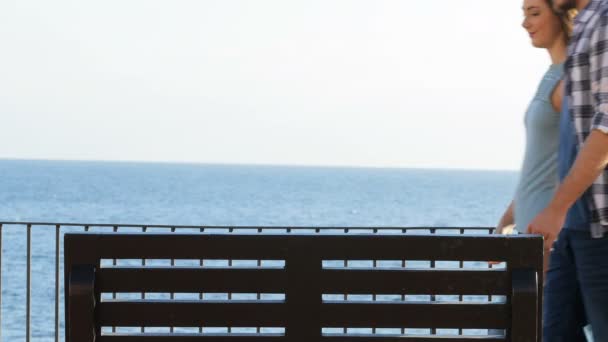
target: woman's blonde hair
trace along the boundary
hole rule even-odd
[[[559,16],[561,21],[562,27],[567,36],[567,38],[569,41],[572,36],[573,29],[574,25],[574,19],[578,13],[579,12],[575,9],[571,9],[563,13],[558,13],[558,17]]]
[[[564,12],[559,12],[555,11],[552,0],[547,0],[547,2],[556,15],[559,17],[563,31],[566,33],[567,40],[569,41],[572,35],[574,24],[574,20],[578,12],[576,9],[571,9]]]

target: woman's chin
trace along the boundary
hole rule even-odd
[[[538,48],[543,48],[545,47],[543,43],[537,42],[533,40],[531,43],[533,47]]]

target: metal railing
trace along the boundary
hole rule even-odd
[[[3,319],[3,295],[2,281],[6,276],[7,269],[2,267],[5,258],[12,256],[11,248],[20,248],[8,245],[6,235],[3,243],[3,236],[8,228],[25,229],[26,238],[25,297],[25,325],[24,340],[28,342],[32,339],[32,311],[32,228],[54,230],[54,242],[46,241],[47,246],[54,244],[52,253],[48,253],[40,256],[42,261],[48,263],[48,259],[54,258],[54,278],[48,279],[54,288],[54,308],[50,302],[49,309],[53,308],[54,324],[47,322],[49,326],[53,326],[53,333],[40,336],[44,341],[61,341],[61,329],[60,300],[63,289],[63,285],[60,280],[62,251],[61,243],[63,236],[66,232],[89,232],[94,230],[98,232],[104,231],[109,233],[126,231],[144,233],[158,231],[212,234],[217,233],[244,233],[251,234],[280,233],[289,234],[293,233],[322,234],[326,233],[351,234],[365,233],[378,234],[490,234],[494,228],[488,227],[318,227],[252,226],[197,226],[175,225],[123,224],[54,223],[50,222],[0,222],[0,342],[3,341],[2,324],[6,322]],[[430,264],[431,268],[435,268],[435,261],[431,259]],[[460,268],[464,263],[460,261]],[[490,296],[487,300],[493,300]]]

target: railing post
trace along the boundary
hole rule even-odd
[[[55,240],[55,341],[58,342],[59,340],[59,304],[60,288],[59,277],[60,247],[60,225],[56,225]]]
[[[32,225],[28,223],[27,228],[27,259],[26,266],[27,264],[26,271],[27,272],[26,279],[26,342],[30,342],[30,335],[31,329],[30,325],[31,321],[30,315],[31,317],[31,231]]]

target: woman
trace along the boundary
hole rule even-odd
[[[549,55],[551,64],[541,80],[536,93],[528,107],[524,118],[526,142],[524,157],[514,198],[500,219],[495,234],[511,234],[515,228],[522,232],[526,230],[531,220],[548,205],[559,183],[557,158],[559,139],[559,125],[563,93],[562,85],[563,65],[567,57],[567,46],[572,30],[575,12],[557,13],[553,10],[549,0],[524,0],[523,5],[524,19],[522,25],[529,35],[534,47],[546,49]],[[544,265],[545,273],[548,266],[548,255],[546,255]],[[501,332],[490,329],[489,334],[500,334]]]
[[[536,93],[528,107],[524,118],[526,137],[526,144],[524,158],[514,198],[502,216],[495,231],[499,234],[511,234],[514,227],[520,231],[524,231],[532,219],[543,209],[547,206],[559,182],[557,170],[557,156],[559,137],[559,123],[562,101],[562,88],[563,64],[567,56],[567,45],[572,29],[574,13],[557,14],[552,8],[548,0],[524,0],[523,9],[524,15],[523,28],[529,33],[533,47],[546,49],[550,55],[551,64],[541,80]]]

